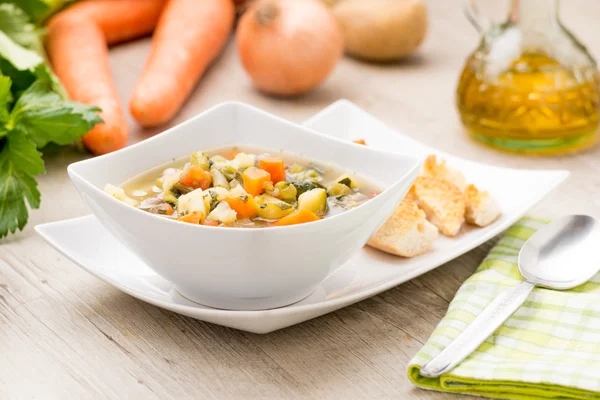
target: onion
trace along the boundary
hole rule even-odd
[[[326,6],[316,0],[259,0],[251,4],[240,20],[237,33],[237,45],[240,58],[245,69],[257,87],[264,92],[277,95],[297,95],[307,92],[322,83],[331,72],[343,54],[343,35],[334,16]]]

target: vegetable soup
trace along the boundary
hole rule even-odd
[[[248,148],[230,147],[206,152],[196,152],[191,155],[152,169],[128,180],[119,186],[106,185],[105,191],[117,199],[142,210],[184,222],[203,225],[253,228],[299,224],[326,218],[361,205],[379,192],[375,186],[357,178],[354,174],[334,166],[315,162],[281,151],[267,151]]]

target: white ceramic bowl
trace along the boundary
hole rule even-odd
[[[216,308],[246,310],[275,308],[296,302],[309,295],[320,282],[342,265],[366,243],[368,239],[393,211],[409,189],[419,169],[420,160],[409,156],[385,152],[331,138],[249,106],[238,103],[223,103],[159,135],[114,153],[72,164],[68,169],[69,175],[83,198],[103,225],[152,269],[175,285],[180,293],[193,301]],[[182,223],[142,211],[118,201],[102,191],[106,183],[118,184],[133,176],[167,161],[195,151],[235,145],[282,149],[319,161],[327,161],[371,179],[386,190],[375,198],[352,210],[318,221],[299,225],[258,229],[208,227]]]

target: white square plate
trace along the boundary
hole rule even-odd
[[[349,262],[326,279],[308,298],[287,307],[261,311],[230,311],[209,308],[192,302],[177,294],[170,283],[155,273],[108,233],[94,217],[90,216],[40,225],[35,228],[48,243],[93,275],[135,297],[162,308],[205,321],[257,333],[266,333],[311,319],[375,295],[431,270],[487,241],[513,224],[529,209],[568,177],[568,171],[536,171],[505,169],[472,162],[439,152],[397,132],[348,101],[342,100],[333,104],[306,122],[307,126],[323,133],[347,140],[364,138],[370,146],[417,156],[435,153],[448,160],[450,165],[462,171],[469,181],[491,192],[502,206],[503,216],[487,228],[466,228],[455,238],[441,237],[429,253],[410,259],[396,257],[365,247]]]

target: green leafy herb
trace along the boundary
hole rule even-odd
[[[24,135],[16,132],[11,132],[5,137],[0,155],[0,238],[19,229],[23,229],[28,219],[28,213],[25,198],[31,208],[39,208],[41,196],[37,188],[35,176],[45,172],[44,164],[40,154],[37,150],[35,144]]]
[[[24,12],[28,14],[32,21],[39,23],[45,20],[52,14],[57,11],[65,5],[74,0],[0,0],[0,3],[14,4],[20,7]]]
[[[102,122],[97,111],[101,111],[96,107],[85,106],[79,103],[66,101],[49,87],[47,83],[42,81],[37,81],[20,96],[11,113],[12,122],[15,129],[28,133],[37,146],[41,148],[51,142],[61,145],[73,144],[74,138],[78,138],[87,132],[96,124]]]
[[[49,145],[60,146],[74,143],[97,124],[102,122],[98,108],[68,101],[60,84],[44,60],[38,28],[30,22],[25,12],[48,12],[54,0],[34,0],[0,1],[0,238],[23,228],[28,220],[28,208],[39,208],[41,198],[35,177],[46,172],[39,149]],[[23,6],[23,11],[15,6]]]
[[[0,28],[4,34],[10,38],[17,44],[25,48],[36,52],[40,54],[44,54],[42,35],[42,29],[30,22],[29,16],[21,9],[13,4],[0,4]]]

